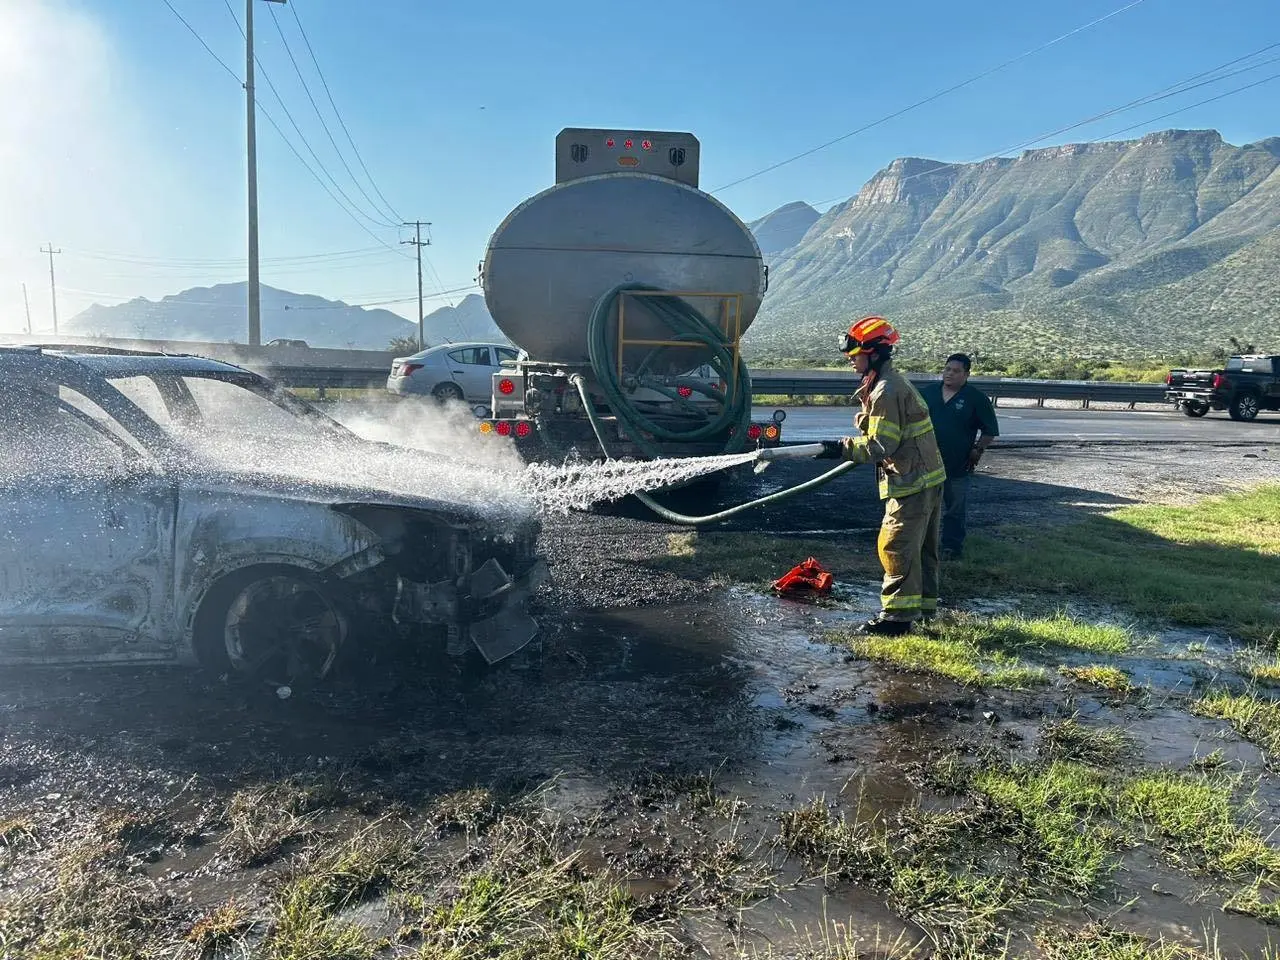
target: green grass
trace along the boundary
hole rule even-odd
[[[1007,816],[1013,839],[1033,871],[1048,888],[1059,886],[1083,896],[1098,888],[1118,866],[1113,855],[1118,846],[1118,834],[1106,824],[1111,806],[1111,790],[1106,776],[1077,763],[1055,762],[1044,768],[1019,766],[1003,770],[984,770],[975,775],[972,786]]]
[[[842,878],[880,890],[898,915],[922,928],[942,956],[992,956],[991,950],[1000,948],[999,926],[1020,897],[1005,877],[985,873],[968,858],[968,819],[907,808],[896,825],[836,816],[820,799],[780,815],[781,842],[788,852]]]
[[[1038,939],[1046,960],[1223,960],[1216,949],[1210,952],[1161,939],[1153,940],[1102,925],[1096,925],[1083,929],[1064,929],[1042,934]],[[1271,960],[1274,954],[1269,950],[1260,960]]]
[[[1280,486],[1267,486],[1247,493],[1211,498],[1191,507],[1130,506],[1063,526],[1006,527],[995,536],[974,535],[966,546],[965,558],[947,569],[947,590],[953,595],[990,596],[1008,592],[1033,592],[1047,595],[1086,596],[1122,606],[1138,616],[1195,626],[1216,626],[1255,641],[1275,641],[1280,620]]]
[[[1220,689],[1212,691],[1192,704],[1192,712],[1201,716],[1228,721],[1239,734],[1272,754],[1280,750],[1280,703],[1260,698],[1253,693],[1235,694]]]
[[[1137,689],[1124,671],[1114,666],[1102,664],[1091,664],[1079,666],[1060,666],[1058,672],[1074,681],[1105,689],[1120,695],[1128,695]]]
[[[1047,723],[1041,732],[1039,751],[1046,759],[1076,761],[1097,766],[1114,765],[1132,745],[1130,739],[1116,729],[1087,727],[1073,717]]]
[[[999,651],[985,651],[978,645],[963,638],[950,638],[920,634],[909,634],[898,637],[848,636],[842,640],[858,657],[890,664],[909,671],[931,673],[968,685],[1025,688],[1048,683],[1048,674],[1043,668],[1023,665],[1017,660]]]
[[[1043,667],[1022,663],[1017,654],[1054,648],[1116,653],[1128,650],[1133,640],[1125,628],[1076,621],[1059,612],[1051,616],[1038,618],[1009,614],[991,618],[961,614],[918,627],[916,632],[897,637],[867,636],[836,632],[830,639],[849,647],[860,657],[892,664],[906,670],[937,674],[967,685],[1025,688],[1049,683],[1049,672]]]
[[[1233,783],[1225,778],[1192,776],[1169,771],[1158,771],[1137,776],[1125,783],[1119,793],[1119,808],[1122,814],[1147,823],[1171,851],[1191,861],[1195,866],[1210,873],[1229,877],[1251,874],[1263,877],[1270,884],[1280,879],[1280,851],[1270,846],[1252,826],[1239,824],[1232,801]]]
[[[1260,657],[1255,654],[1246,660],[1244,668],[1246,675],[1256,682],[1269,686],[1280,686],[1280,657],[1273,656],[1265,657]]]

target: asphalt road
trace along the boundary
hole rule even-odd
[[[1265,413],[1252,423],[1233,422],[1225,413],[1212,413],[1202,419],[1193,419],[1173,411],[1084,410],[1002,406],[996,409],[1003,440],[1097,440],[1167,442],[1261,443],[1280,442],[1280,416]],[[787,417],[783,427],[784,442],[811,441],[838,437],[851,432],[854,410],[849,407],[786,407]],[[773,412],[767,408],[756,408],[756,418],[765,419]]]

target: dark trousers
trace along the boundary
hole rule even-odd
[[[954,478],[948,477],[943,486],[943,511],[942,515],[940,544],[942,551],[951,553],[958,557],[962,553],[966,532],[966,510],[970,476],[965,474]]]

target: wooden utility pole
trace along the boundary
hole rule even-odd
[[[403,224],[403,226],[415,226],[415,240],[401,241],[401,244],[415,245],[417,257],[418,311],[418,332],[419,350],[425,349],[423,317],[424,313],[422,275],[422,256],[421,251],[423,246],[430,245],[430,239],[423,241],[421,235],[421,229],[424,224],[421,220]],[[424,225],[430,227],[430,222]]]
[[[261,334],[258,220],[256,145],[256,107],[254,91],[254,68],[255,64],[253,14],[254,0],[246,0],[246,21],[245,28],[246,52],[246,80],[244,85],[246,94],[247,172],[248,241],[248,342],[250,346],[261,346]],[[273,2],[284,4],[287,0],[267,0]]]
[[[53,256],[62,252],[60,249],[55,250],[50,242],[46,248],[42,247],[40,252],[49,254],[49,264],[52,306],[53,332],[56,337],[58,332],[58,328],[56,298],[56,286]]]

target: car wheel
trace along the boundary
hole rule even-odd
[[[1229,415],[1233,420],[1242,421],[1251,421],[1255,419],[1259,411],[1259,400],[1254,394],[1243,393],[1236,396],[1232,401],[1228,410]]]
[[[1210,407],[1208,403],[1204,402],[1186,401],[1182,406],[1182,411],[1186,417],[1198,418],[1206,416],[1210,412]]]
[[[441,402],[458,401],[462,401],[464,397],[463,391],[457,384],[450,382],[439,384],[433,391],[433,396]]]
[[[209,591],[198,612],[194,640],[196,654],[202,666],[219,676],[227,675],[277,688],[304,688],[324,680],[338,662],[350,625],[336,590],[305,571],[290,567],[258,567],[236,572],[222,579]]]

